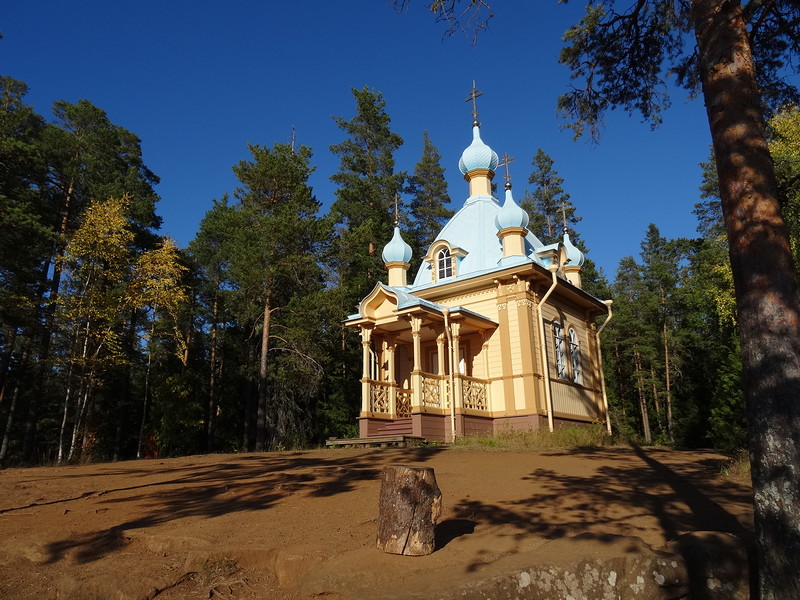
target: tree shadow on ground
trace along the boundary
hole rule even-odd
[[[95,491],[90,495],[103,497],[98,503],[109,508],[119,503],[135,503],[144,508],[140,517],[83,535],[74,536],[51,542],[47,545],[48,563],[58,562],[69,553],[78,564],[97,560],[127,544],[126,531],[151,527],[187,517],[201,517],[210,518],[240,512],[267,510],[293,495],[322,498],[345,494],[364,482],[377,481],[383,466],[397,461],[421,463],[428,461],[444,448],[438,447],[339,454],[335,449],[325,456],[302,454],[271,454],[247,456],[217,464],[208,462],[157,471],[117,468],[117,475],[139,476],[147,480],[138,485]],[[5,509],[5,511],[19,510],[26,507]],[[76,498],[66,498],[65,503]]]
[[[745,507],[751,504],[751,492],[747,486],[723,480],[718,475],[718,460],[712,459],[667,465],[659,459],[660,450],[634,447],[632,456],[630,450],[593,450],[585,454],[587,462],[602,458],[601,466],[585,475],[564,474],[545,468],[538,468],[522,479],[532,483],[539,492],[526,498],[491,504],[471,499],[463,499],[454,506],[458,518],[475,520],[482,524],[513,526],[513,535],[521,538],[532,534],[551,540],[567,536],[584,535],[601,541],[611,534],[635,535],[645,538],[650,534],[671,541],[686,532],[700,530],[727,532],[748,539],[752,536],[750,518],[744,517],[744,523],[721,506],[735,504]],[[671,456],[680,458],[680,451],[669,451]],[[548,453],[548,456],[557,457],[565,453]],[[572,458],[583,453],[570,451]]]

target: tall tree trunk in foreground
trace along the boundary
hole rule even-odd
[[[692,10],[699,51],[699,68],[715,154],[737,301],[748,418],[748,432],[755,506],[755,519],[760,599],[800,599],[800,476],[800,301],[786,226],[781,216],[772,161],[768,150],[758,88],[741,5],[738,1],[714,0],[692,0]]]

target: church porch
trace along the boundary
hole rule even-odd
[[[399,434],[421,436],[430,441],[451,441],[454,425],[457,435],[492,432],[491,399],[486,342],[496,326],[492,321],[469,311],[447,309],[443,311],[419,310],[408,313],[399,312],[381,320],[364,319],[354,324],[360,328],[363,354],[362,391],[362,405],[359,418],[360,436],[365,438],[382,435]]]

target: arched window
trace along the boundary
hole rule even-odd
[[[582,384],[582,373],[580,348],[577,331],[571,326],[568,331],[569,341],[569,348],[572,370],[572,381],[577,384]]]
[[[553,336],[555,353],[556,367],[556,374],[559,379],[567,379],[566,348],[562,324],[557,321],[553,321]]]
[[[442,248],[437,254],[437,280],[453,277],[453,267],[451,254],[448,248]]]

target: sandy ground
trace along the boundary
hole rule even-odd
[[[583,553],[588,539],[600,553],[615,535],[636,536],[654,548],[693,530],[725,531],[745,536],[753,529],[749,486],[719,476],[721,456],[705,452],[631,448],[538,452],[470,451],[440,448],[414,449],[340,449],[260,454],[212,455],[82,466],[0,470],[0,599],[98,598],[180,600],[191,598],[346,598],[402,596],[404,591],[433,589],[457,578],[484,577],[523,562],[550,559],[537,550],[550,541],[581,535]],[[381,467],[392,463],[433,466],[445,505],[437,533],[437,550],[428,557],[390,556],[375,549],[376,517]],[[559,544],[560,552],[570,552],[568,544]]]

